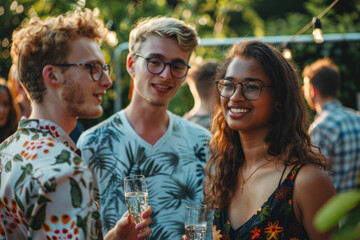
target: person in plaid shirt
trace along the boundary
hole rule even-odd
[[[340,76],[338,67],[334,64],[330,58],[324,58],[318,60],[304,68],[303,74],[304,84],[304,94],[309,107],[317,112],[314,122],[309,126],[309,131],[313,144],[319,146],[322,152],[328,159],[331,171],[330,177],[338,193],[355,188],[357,176],[360,170],[360,116],[353,110],[343,106],[337,98],[338,89],[339,89]]]

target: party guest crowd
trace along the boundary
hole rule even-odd
[[[171,17],[157,17],[141,19],[130,33],[126,65],[132,87],[130,105],[81,135],[77,146],[69,134],[76,128],[78,118],[96,118],[102,115],[102,98],[111,86],[110,67],[105,61],[100,47],[108,34],[103,22],[97,19],[88,8],[41,20],[36,17],[31,18],[29,23],[13,33],[11,52],[13,65],[9,74],[9,83],[0,79],[0,206],[0,239],[108,239],[130,240],[141,239],[189,239],[184,234],[184,217],[186,204],[203,202],[210,207],[207,239],[221,240],[232,239],[329,239],[332,231],[320,232],[313,225],[314,217],[320,208],[338,192],[353,189],[360,170],[359,156],[360,148],[360,117],[344,108],[336,97],[340,70],[326,57],[304,68],[304,94],[309,106],[319,113],[309,130],[305,129],[308,115],[301,92],[295,67],[273,46],[260,41],[240,41],[230,47],[223,62],[209,61],[190,71],[190,82],[196,102],[193,109],[183,118],[168,111],[169,104],[187,77],[190,57],[198,45],[197,31],[190,25]],[[136,224],[127,209],[124,193],[123,178],[132,175],[145,175],[148,185],[150,206],[142,214],[140,223]],[[23,88],[28,104],[14,97],[11,89]],[[209,100],[200,99],[202,95],[209,96]],[[329,167],[333,175],[328,175]]]

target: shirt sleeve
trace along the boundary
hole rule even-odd
[[[321,151],[321,153],[328,157],[332,155],[334,150],[334,147],[339,138],[338,137],[339,133],[337,128],[336,127],[322,126],[319,125],[315,127],[310,131],[310,136],[313,144],[316,146],[320,147]]]
[[[37,192],[33,194],[37,197],[37,201],[29,209],[30,220],[29,223],[29,234],[32,239],[95,239],[98,237],[91,233],[93,224],[92,217],[93,213],[92,184],[92,177],[90,172],[85,163],[75,154],[68,150],[63,150],[53,158],[53,164],[48,164],[42,168],[34,169],[33,176],[33,182],[37,187],[34,188]]]

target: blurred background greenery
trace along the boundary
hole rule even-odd
[[[116,1],[103,0],[2,0],[0,4],[0,76],[6,78],[11,65],[11,60],[9,52],[13,30],[27,23],[30,17],[36,16],[43,18],[64,13],[70,10],[89,8],[111,28],[116,31],[118,45],[128,41],[129,32],[138,19],[151,16],[164,15],[177,18],[193,25],[197,30],[200,38],[259,37],[281,35],[293,35],[310,22],[313,17],[318,15],[331,4],[333,0],[194,0],[120,0]],[[319,58],[326,56],[331,57],[340,68],[342,77],[340,100],[348,107],[357,108],[357,95],[360,91],[360,40],[355,41],[325,42],[321,44],[311,43],[292,43],[293,62],[297,65],[300,74],[304,66]],[[360,0],[340,0],[321,20],[323,33],[349,33],[360,32]],[[177,114],[182,115],[192,107],[193,99],[185,83],[168,107]],[[128,95],[130,86],[130,79],[124,67],[127,51],[124,51],[118,60],[122,67],[121,76],[115,76],[114,70],[111,75],[113,80],[120,77],[120,96],[121,108],[125,108],[129,101]],[[203,59],[212,58],[221,60],[228,46],[220,47],[199,47],[193,55],[190,63],[195,64]],[[114,114],[114,101],[116,97],[115,84],[104,98],[104,114],[101,118],[94,120],[79,120],[87,128]],[[114,69],[114,51],[116,47],[106,42],[102,47],[106,62],[110,63]],[[311,34],[313,28],[309,28],[304,34]]]

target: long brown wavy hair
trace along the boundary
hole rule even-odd
[[[250,57],[256,59],[262,66],[266,75],[270,78],[273,86],[274,94],[278,107],[271,122],[270,130],[265,138],[265,143],[269,146],[268,150],[268,154],[276,157],[286,165],[291,165],[295,163],[309,163],[317,165],[323,169],[327,169],[326,160],[324,156],[319,153],[320,149],[312,145],[311,141],[306,129],[308,119],[304,101],[300,89],[300,82],[294,66],[282,56],[282,54],[274,47],[259,41],[242,41],[233,45],[228,52],[227,57],[223,65],[218,69],[216,78],[220,79],[224,78],[227,68],[234,58],[239,57]],[[238,131],[230,129],[225,119],[220,104],[218,100],[213,118],[211,131],[212,137],[210,144],[211,156],[205,168],[205,172],[204,193],[206,202],[213,208],[223,208],[227,206],[237,181],[238,170],[242,165],[244,161],[244,155]]]
[[[14,101],[14,98],[9,88],[5,79],[0,78],[0,88],[5,90],[5,91],[8,96],[9,100],[9,106],[10,108],[6,123],[4,126],[0,127],[0,143],[16,131],[20,117],[20,110],[18,106]]]

